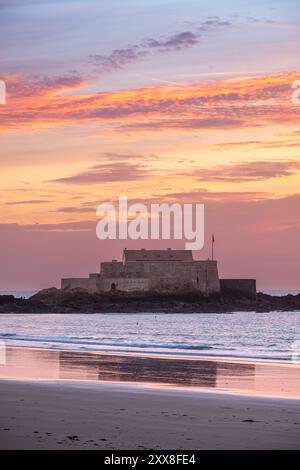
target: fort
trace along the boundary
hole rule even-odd
[[[192,250],[148,250],[144,249],[138,250],[130,250],[124,249],[122,261],[113,260],[109,262],[101,262],[100,273],[92,273],[86,278],[66,278],[61,280],[61,290],[68,290],[80,288],[92,293],[101,292],[107,292],[115,290],[127,292],[148,292],[152,291],[164,293],[196,291],[206,296],[224,291],[238,292],[254,297],[256,293],[256,282],[252,279],[219,279],[217,260],[193,260]]]

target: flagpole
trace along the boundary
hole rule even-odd
[[[212,260],[214,260],[214,236],[212,233],[212,240],[211,238],[212,244]]]

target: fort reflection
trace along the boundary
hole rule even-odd
[[[123,382],[137,382],[184,386],[205,387],[213,388],[221,384],[226,385],[227,380],[238,382],[254,380],[255,372],[255,364],[225,363],[216,361],[192,359],[170,358],[162,358],[146,356],[114,355],[75,351],[62,351],[22,348],[7,348],[7,360],[5,365],[0,366],[0,377],[57,380],[61,379],[74,380],[112,381]]]
[[[118,355],[76,351],[63,351],[21,348],[7,348],[6,364],[0,365],[0,378],[39,380],[81,380],[140,383],[168,386],[181,386],[256,393],[264,393],[268,395],[289,396],[299,396],[300,384],[300,367],[295,365],[261,364],[232,362],[219,360],[152,357],[148,356]]]
[[[78,378],[91,377],[95,380],[106,381],[115,381],[136,382],[166,384],[175,385],[211,387],[215,387],[217,374],[218,363],[209,361],[200,361],[179,359],[179,360],[152,357],[132,356],[102,355],[92,355],[84,353],[72,352],[65,351],[60,353],[60,370],[61,378],[70,378],[75,373]]]

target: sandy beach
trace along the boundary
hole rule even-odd
[[[0,449],[131,449],[300,449],[300,431],[299,364],[253,363],[220,359],[189,359],[128,356],[72,351],[59,351],[28,348],[7,348],[5,362],[0,367]]]
[[[135,385],[88,382],[31,382],[2,380],[0,388],[0,449],[208,449],[300,449],[300,400],[241,396],[225,393],[154,388]]]

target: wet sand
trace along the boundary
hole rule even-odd
[[[7,449],[250,449],[300,449],[300,369],[298,364],[259,364],[219,359],[194,359],[123,356],[73,351],[59,351],[24,348],[7,348],[5,361],[0,367],[0,449]]]
[[[291,362],[281,363],[276,361],[255,363],[250,361],[207,357],[198,358],[192,357],[159,356],[128,354],[111,354],[86,351],[52,350],[22,347],[7,347],[5,351],[5,359],[0,366],[0,379],[39,380],[69,380],[111,382],[144,383],[150,385],[177,387],[183,387],[195,389],[234,392],[242,394],[296,398],[300,398],[300,364],[295,364]]]

